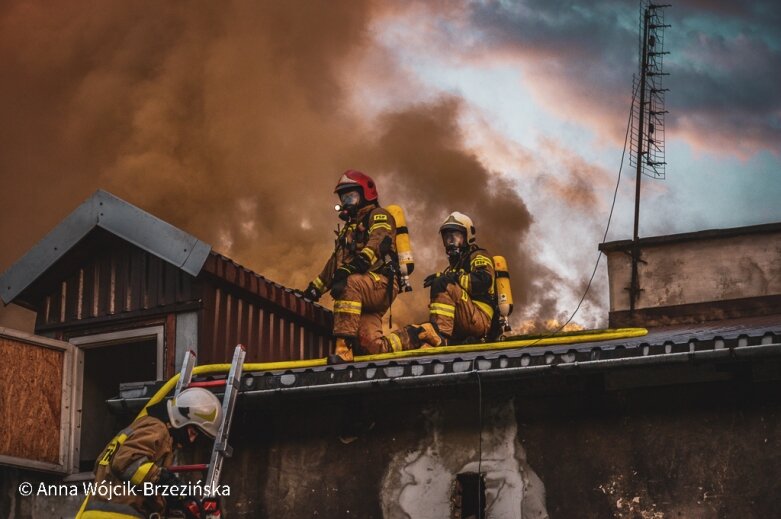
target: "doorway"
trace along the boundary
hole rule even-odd
[[[114,415],[105,404],[107,400],[118,396],[120,383],[160,380],[162,376],[162,327],[75,338],[70,341],[80,347],[77,379],[80,383],[81,396],[76,398],[81,404],[80,422],[74,442],[77,447],[74,459],[77,470],[82,473],[92,471],[97,457],[107,444],[120,430],[128,425],[127,418]]]

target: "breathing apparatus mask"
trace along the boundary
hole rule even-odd
[[[459,258],[466,248],[466,237],[463,231],[455,229],[446,229],[441,233],[444,246],[449,259],[453,262]]]
[[[179,428],[171,428],[169,432],[170,432],[175,444],[186,446],[191,443],[187,429],[187,426]],[[201,432],[196,428],[194,429],[198,432],[199,437]]]
[[[348,221],[356,215],[358,210],[361,206],[362,198],[360,193],[356,188],[351,190],[346,190],[339,193],[340,204],[335,205],[335,209],[339,214],[339,218],[345,221]]]

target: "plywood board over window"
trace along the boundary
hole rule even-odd
[[[0,327],[0,423],[0,463],[58,472],[68,472],[70,441],[73,347],[69,344]]]

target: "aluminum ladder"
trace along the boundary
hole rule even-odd
[[[208,474],[203,482],[204,486],[216,487],[219,483],[224,459],[232,456],[233,450],[228,443],[228,437],[240,385],[246,350],[243,345],[236,345],[229,373],[226,379],[220,379],[208,381],[192,381],[192,375],[196,360],[195,352],[187,351],[175,390],[174,399],[185,389],[195,387],[207,388],[225,386],[225,390],[222,402],[222,414],[223,418],[213,445],[209,464],[201,464],[174,466],[169,468],[172,472],[189,472],[204,471]]]

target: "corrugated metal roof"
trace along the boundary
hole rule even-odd
[[[330,311],[323,307],[303,297],[301,293],[274,282],[250,270],[222,255],[212,251],[204,263],[202,271],[217,277],[248,292],[259,296],[296,315],[321,326],[331,327]]]
[[[19,296],[37,280],[87,236],[97,237],[93,231],[99,228],[182,270],[193,277],[210,276],[264,300],[286,321],[315,325],[329,334],[332,322],[330,310],[303,298],[301,294],[272,281],[211,250],[211,246],[160,219],[105,191],[98,190],[51,231],[0,277],[0,296],[5,303],[20,301]],[[112,297],[103,295],[99,305],[94,299],[100,293],[109,291],[110,280],[105,269],[100,283],[94,283],[96,265],[91,264],[84,268],[84,278],[70,274],[67,290],[69,307],[61,314],[65,316],[77,316],[76,308],[86,308],[87,317],[94,317],[90,312],[93,308],[105,306],[107,311],[97,313],[101,315],[118,315],[126,311],[146,309],[144,289],[156,294],[169,288],[160,286],[156,267],[147,272],[145,258],[135,258],[131,272],[127,257],[121,255],[116,261],[119,279],[131,279],[134,285],[133,300],[123,301],[127,287],[120,283],[110,290]],[[46,325],[62,326],[59,310],[55,319],[41,321]],[[119,299],[116,310],[109,311],[109,299]],[[163,297],[168,303],[177,299],[171,297]],[[87,288],[82,291],[85,279],[89,282]],[[190,287],[190,279],[185,279],[185,286]],[[174,278],[169,275],[165,277],[169,282]],[[53,297],[58,305],[61,299]],[[125,268],[131,273],[125,276]]]
[[[781,357],[781,315],[705,323],[697,325],[673,326],[652,329],[644,337],[599,342],[476,352],[465,351],[461,353],[279,371],[245,373],[241,391],[250,399],[285,394],[290,395],[323,392],[353,391],[362,388],[392,388],[472,381],[478,376],[482,379],[512,378],[520,380],[525,377],[605,371],[634,366],[669,365],[699,365],[703,363],[740,361],[756,357]],[[145,399],[121,398],[112,402],[124,406],[139,405]]]
[[[443,355],[377,362],[322,367],[268,374],[255,374],[250,385],[248,381],[245,388],[255,394],[311,390],[315,387],[363,386],[412,384],[423,385],[431,381],[448,377],[465,378],[478,373],[482,376],[493,377],[511,376],[518,377],[545,372],[576,372],[580,370],[605,369],[631,365],[695,362],[700,360],[758,355],[781,355],[781,315],[715,322],[694,325],[661,327],[649,330],[648,335],[638,338],[555,346],[537,347]]]

